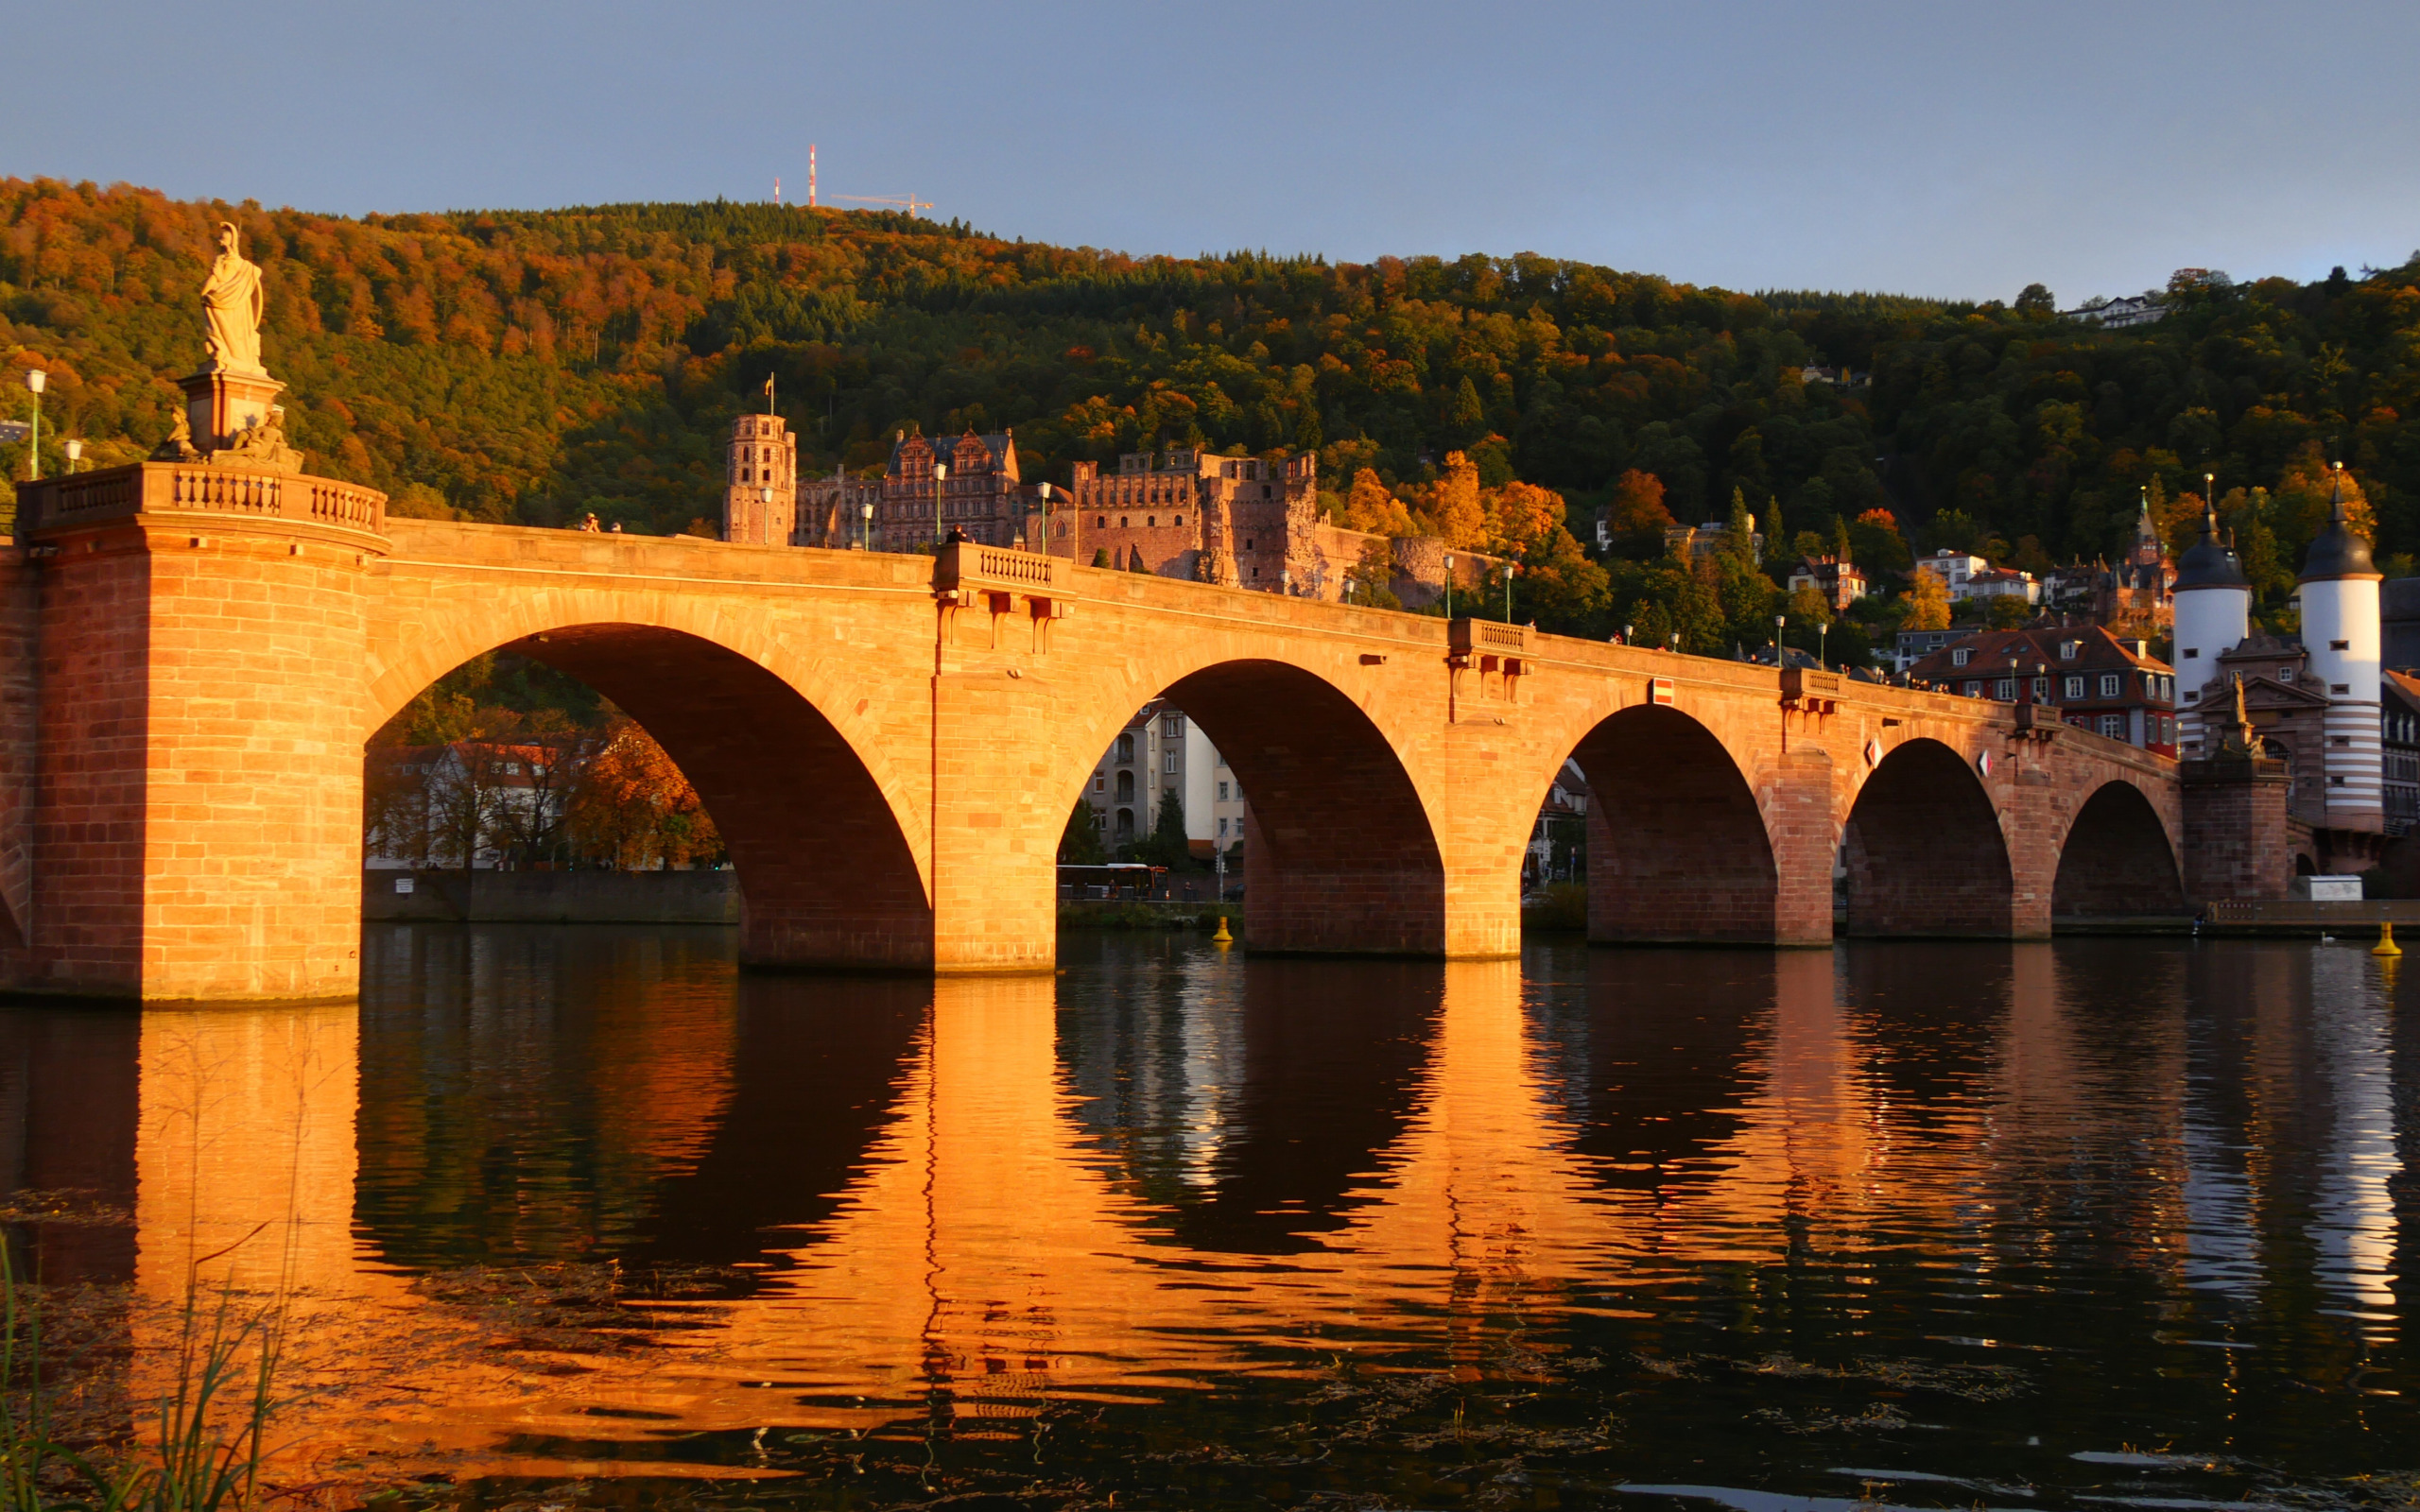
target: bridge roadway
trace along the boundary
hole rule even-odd
[[[1016,973],[1053,966],[1056,842],[1098,757],[1138,706],[1164,695],[1205,730],[1252,800],[1244,872],[1248,940],[1258,951],[1500,957],[1517,951],[1519,867],[1536,813],[1562,762],[1575,755],[1590,782],[1591,938],[1822,945],[1832,937],[1835,863],[1844,868],[1848,929],[1865,934],[2044,937],[2054,916],[2178,910],[2182,807],[2174,763],[2077,730],[2025,728],[2012,705],[1775,673],[1775,669],[1103,570],[992,547],[953,547],[935,558],[385,518],[380,495],[324,480],[143,463],[27,486],[19,544],[0,555],[0,986],[156,1001],[341,999],[357,985],[363,742],[432,680],[481,653],[510,648],[581,678],[647,726],[688,775],[728,840],[744,898],[743,957],[756,966]]]

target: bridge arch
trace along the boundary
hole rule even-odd
[[[1972,767],[1957,750],[1936,740],[1921,737],[1892,747],[1861,784],[1841,835],[1839,852],[1846,891],[1845,933],[1858,935],[2009,937],[2013,927],[2015,892],[2010,850],[1996,804]]]
[[[1095,765],[1134,711],[1156,696],[1198,725],[1240,784],[1245,802],[1244,871],[1246,933],[1253,950],[1263,952],[1442,955],[1447,952],[1444,864],[1427,803],[1404,757],[1413,743],[1381,728],[1369,710],[1330,677],[1303,664],[1266,657],[1245,657],[1145,669],[1095,696],[1088,717],[1072,722],[1057,814],[1070,810]],[[1155,818],[1157,799],[1147,791],[1134,795],[1135,829],[1147,833]]]
[[[1594,942],[1773,942],[1780,878],[1764,816],[1745,774],[1716,731],[1678,709],[1649,704],[1623,708],[1594,724],[1571,751],[1592,792],[1587,816],[1588,937]]]
[[[431,667],[463,647],[463,628],[399,659],[372,683],[372,704],[381,722],[440,675],[486,650],[510,650],[575,678],[612,700],[652,735],[687,777],[725,840],[742,895],[742,959],[751,964],[897,970],[929,969],[934,959],[933,910],[918,842],[900,791],[825,710],[843,704],[831,689],[819,700],[740,647],[686,627],[549,616],[544,628],[525,629],[509,615],[497,640]]]
[[[2051,913],[2054,919],[2124,916],[2182,915],[2187,908],[2173,846],[2158,813],[2137,785],[2124,779],[2112,779],[2097,788],[2074,815],[2063,837],[2052,891]]]

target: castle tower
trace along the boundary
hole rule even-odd
[[[785,421],[773,414],[740,416],[734,423],[729,452],[727,487],[722,524],[722,540],[733,542],[766,545],[790,545],[796,522],[797,438],[787,433]]]
[[[2176,697],[2182,730],[2182,750],[2190,756],[2214,753],[2224,732],[2227,713],[2205,727],[2203,708],[2227,696],[2225,688],[2218,681],[2220,655],[2238,645],[2248,635],[2250,590],[2236,553],[2220,539],[2214,507],[2205,508],[2202,539],[2183,555],[2174,585],[2174,629]]]
[[[2381,647],[2380,586],[2382,576],[2373,566],[2369,542],[2350,527],[2342,499],[2340,479],[2327,527],[2314,539],[2300,576],[2301,631],[2311,680],[2329,700],[2325,717],[2325,817],[2329,828],[2378,832],[2384,827],[2380,713]]]

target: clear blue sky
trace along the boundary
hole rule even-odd
[[[2039,279],[2067,303],[2157,284],[2180,265],[2317,278],[2332,265],[2397,265],[2420,246],[2420,6],[2377,4],[1576,5],[1112,4],[1062,6],[528,3],[142,4],[80,0],[12,11],[1,25],[0,169],[343,213],[700,198],[804,195],[808,143],[820,145],[825,194],[915,195],[994,233],[1153,253],[1255,248],[1340,258],[1530,250],[1735,287],[1859,288],[2004,300]]]

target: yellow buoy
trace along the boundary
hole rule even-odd
[[[1211,939],[1213,944],[1229,945],[1234,944],[1234,937],[1229,931],[1226,917],[1222,914],[1218,917],[1218,927]]]
[[[2386,921],[2381,923],[2381,932],[2378,941],[2372,949],[2372,955],[2385,957],[2398,957],[2403,954],[2394,938],[2392,921]]]

